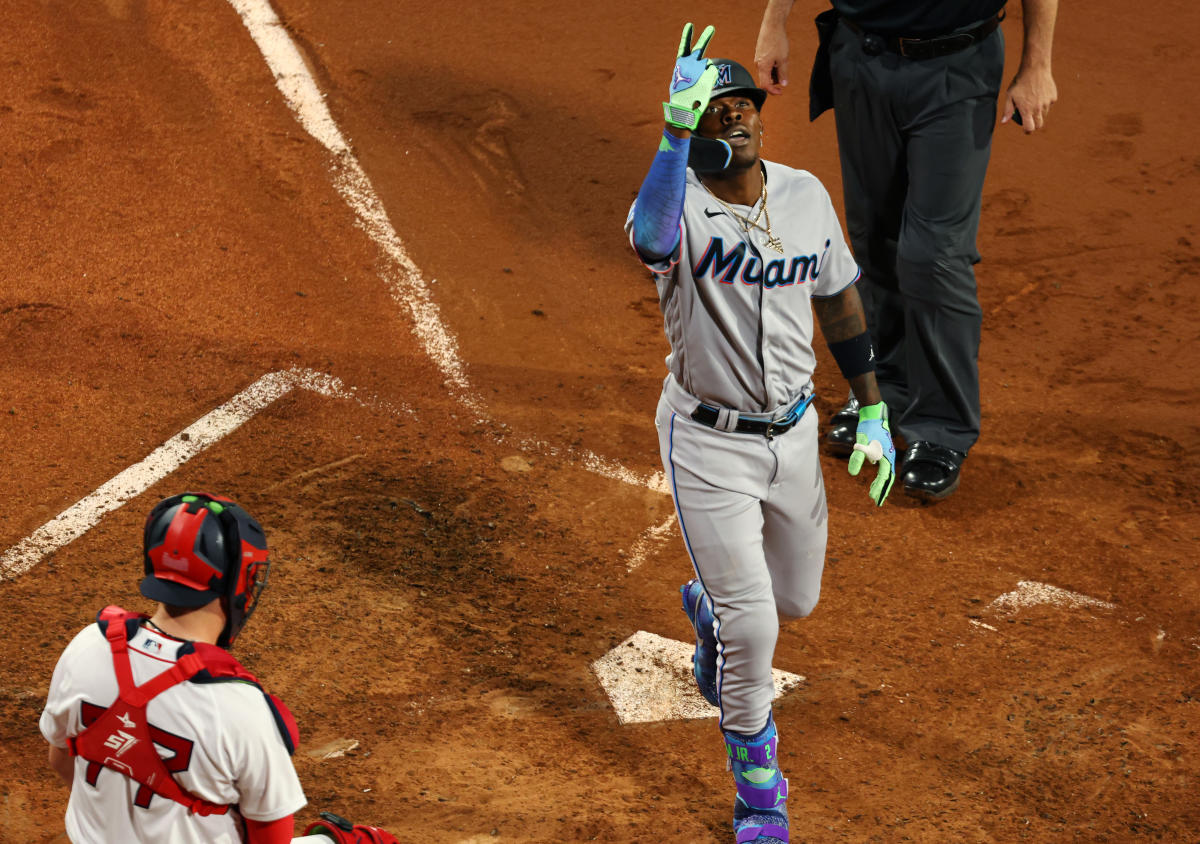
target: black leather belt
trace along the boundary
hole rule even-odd
[[[878,55],[886,50],[914,60],[920,60],[951,55],[981,41],[993,32],[1004,18],[1002,11],[989,20],[970,30],[932,37],[885,36],[867,31],[848,18],[842,18],[846,25],[862,39],[862,49],[869,55]]]
[[[756,434],[770,438],[784,433],[797,425],[814,396],[804,396],[791,410],[788,415],[778,420],[763,420],[738,417],[732,431],[737,433]],[[721,424],[723,413],[727,414],[730,412],[701,403],[690,415],[693,420],[710,427],[720,430],[730,430]]]

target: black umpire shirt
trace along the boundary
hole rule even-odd
[[[864,30],[887,36],[927,37],[944,34],[993,17],[1004,7],[1006,0],[830,0],[840,15],[853,21]]]

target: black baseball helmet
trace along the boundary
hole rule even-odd
[[[229,649],[254,610],[267,581],[269,566],[266,538],[261,526],[244,510],[231,500],[202,493],[184,493],[163,500],[154,507],[145,522],[143,542],[145,575],[140,585],[141,594],[153,600],[184,608],[199,608],[215,599],[221,598],[228,620],[217,644]]]
[[[710,99],[715,99],[742,92],[753,102],[760,113],[768,95],[766,91],[756,86],[750,72],[740,64],[730,59],[716,58],[710,60],[719,71]],[[725,169],[730,162],[732,151],[728,144],[719,139],[712,139],[693,133],[690,143],[688,165],[698,173],[718,172]]]
[[[766,91],[756,85],[753,77],[747,69],[735,61],[723,58],[715,58],[710,61],[718,70],[718,75],[710,99],[715,99],[737,93],[745,93],[754,103],[757,109],[761,112],[768,95]]]

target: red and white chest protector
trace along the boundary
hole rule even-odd
[[[139,686],[134,683],[127,641],[146,616],[128,612],[116,606],[108,606],[100,613],[97,620],[110,646],[119,691],[117,698],[105,711],[84,714],[85,727],[78,735],[68,739],[68,751],[94,764],[119,772],[151,792],[186,806],[191,813],[203,816],[228,812],[229,806],[210,802],[187,792],[173,777],[155,747],[154,728],[148,722],[145,709],[150,700],[182,682],[213,682],[239,680],[261,688],[256,678],[225,650],[205,643],[187,643],[181,649],[174,666]],[[298,730],[291,714],[278,698],[263,692],[289,753],[293,752],[298,742]],[[173,760],[186,766],[187,760]]]

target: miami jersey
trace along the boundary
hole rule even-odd
[[[811,392],[816,361],[812,346],[814,323],[810,297],[832,297],[857,280],[861,272],[848,248],[827,191],[812,173],[763,160],[772,234],[782,243],[782,253],[770,247],[765,230],[766,213],[748,234],[733,212],[752,220],[759,214],[761,201],[753,207],[723,205],[688,169],[679,247],[670,259],[647,267],[655,274],[665,331],[671,350],[666,362],[670,373],[687,392],[706,403],[750,413],[772,413],[792,403],[802,391]],[[624,226],[633,241],[633,206]]]
[[[192,815],[183,804],[154,794],[123,774],[75,756],[73,781],[66,816],[66,833],[75,844],[115,842],[170,842],[174,844],[232,844],[242,841],[240,816],[260,821],[272,821],[294,813],[307,803],[285,744],[261,690],[252,684],[234,681],[206,683],[183,682],[152,699],[145,710],[157,752],[180,785],[192,794],[217,804],[232,804],[229,814],[208,816]],[[54,672],[39,727],[45,739],[61,749],[115,701],[118,690],[110,645],[96,623],[82,630],[63,652]],[[128,643],[134,681],[140,685],[173,666],[181,641],[141,626]]]

